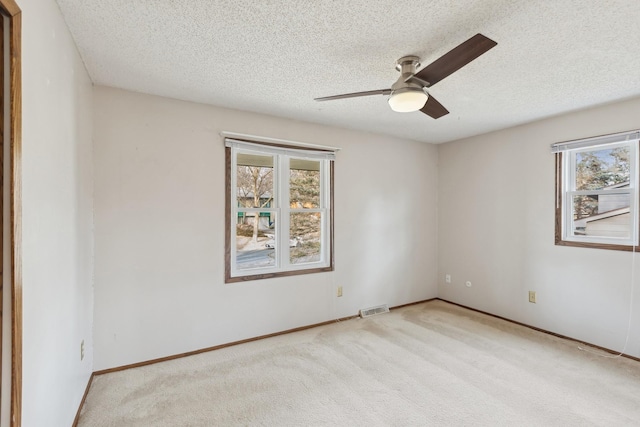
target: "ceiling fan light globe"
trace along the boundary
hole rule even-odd
[[[388,102],[392,110],[398,112],[410,112],[417,111],[423,108],[428,98],[428,94],[420,88],[404,88],[402,89],[396,90],[389,96]]]

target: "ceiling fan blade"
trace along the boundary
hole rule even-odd
[[[497,45],[497,43],[481,34],[477,34],[456,47],[435,61],[416,73],[416,77],[429,83],[429,87],[434,85],[440,81],[469,63]]]
[[[437,119],[449,113],[447,109],[434,98],[430,94],[423,108],[420,111],[426,114],[435,119]]]
[[[314,98],[315,101],[324,101],[341,99],[358,97],[376,95],[387,95],[391,94],[392,90],[390,89],[382,89],[378,90],[368,91],[352,93],[336,95],[332,96],[318,98]]]

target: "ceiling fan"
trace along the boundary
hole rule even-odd
[[[401,74],[397,81],[388,89],[384,89],[344,94],[313,99],[317,101],[324,101],[374,95],[390,95],[388,102],[393,110],[399,112],[410,112],[419,110],[435,119],[440,118],[450,112],[434,98],[428,94],[427,89],[461,68],[494,47],[497,43],[481,34],[477,34],[467,40],[416,73],[416,69],[421,65],[418,56],[406,56],[397,60],[396,68]]]

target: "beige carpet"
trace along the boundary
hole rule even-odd
[[[366,319],[356,319],[162,363],[95,377],[80,417],[80,426],[357,426],[579,426],[594,425],[611,426],[640,425],[640,363],[624,358],[604,358],[579,350],[576,343],[567,341],[439,301],[432,301]]]

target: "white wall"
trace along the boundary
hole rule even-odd
[[[435,297],[437,265],[437,148],[426,144],[128,92],[104,87],[94,88],[95,238],[96,249],[94,338],[95,342],[95,371],[212,346],[355,314],[358,309],[381,303],[397,305]],[[224,147],[220,134],[222,130],[340,147],[335,168],[335,272],[231,284],[224,284]],[[344,286],[344,297],[335,298],[335,287]]]
[[[633,266],[631,253],[603,250],[554,246],[554,156],[550,151],[550,143],[640,128],[640,98],[574,113],[439,146],[439,297],[468,306],[618,351],[623,350],[631,318],[630,341],[624,352],[640,357],[640,262]],[[537,291],[537,304],[528,302],[528,290]],[[452,274],[452,284],[445,284],[444,274]],[[471,289],[464,286],[467,279],[473,283]],[[634,306],[630,314],[631,298]]]
[[[93,247],[92,230],[92,85],[57,6],[53,0],[18,0],[23,19],[23,306],[23,427],[68,426],[72,423],[92,370]],[[86,356],[80,362],[80,341],[85,339]]]

